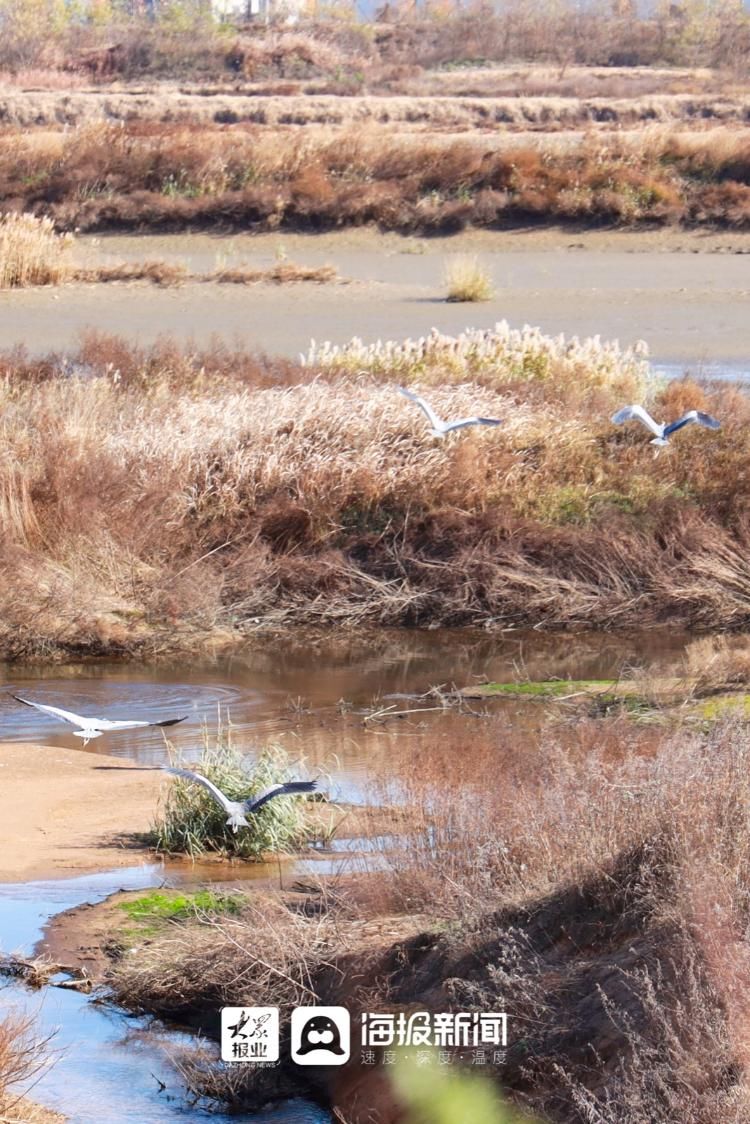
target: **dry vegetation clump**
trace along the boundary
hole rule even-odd
[[[522,1108],[560,1124],[588,1119],[673,1124],[742,1124],[750,1101],[746,1075],[750,962],[745,940],[750,904],[750,835],[747,828],[750,738],[746,722],[717,724],[708,734],[665,735],[638,746],[624,720],[578,723],[579,746],[565,749],[551,731],[536,748],[517,735],[472,756],[472,777],[466,778],[466,757],[431,746],[415,762],[411,749],[389,764],[388,793],[396,782],[411,810],[408,833],[384,854],[391,868],[384,878],[408,915],[418,910],[436,922],[404,940],[373,939],[373,927],[334,897],[312,920],[277,904],[240,919],[191,925],[119,962],[113,976],[118,1001],[184,1018],[199,1012],[204,1026],[214,1033],[217,1008],[224,1002],[280,1003],[323,1001],[357,1011],[508,1011],[510,1018],[508,1051],[485,1068]],[[380,1107],[382,1124],[400,1119],[384,1087],[384,1067],[360,1067],[355,1035],[353,1061],[333,1082],[290,1066],[269,1074],[243,1072],[243,1080],[205,1063],[189,1074],[198,1091],[248,1105],[270,1095],[314,1091],[354,1124],[372,1119],[372,1105]]]
[[[288,1009],[312,1001],[311,970],[325,955],[332,942],[331,927],[325,917],[312,919],[303,912],[294,912],[272,894],[245,899],[241,917],[210,918],[202,925],[171,926],[168,935],[158,942],[150,941],[118,960],[111,984],[118,1002],[132,1010],[158,1012],[167,1018],[188,1020],[198,1015],[210,1020],[222,1005],[233,1005],[232,992],[243,978],[243,993]],[[254,933],[252,945],[247,944],[250,933]]]
[[[337,280],[339,276],[336,267],[328,265],[311,267],[289,262],[280,262],[270,268],[260,269],[243,266],[220,268],[204,279],[220,283],[247,284],[262,282],[268,282],[278,284],[286,284],[300,282],[311,282],[319,284],[330,283]]]
[[[750,643],[745,636],[732,637],[720,635],[711,637],[703,637],[688,644],[680,661],[672,668],[665,669],[667,675],[673,674],[679,678],[685,690],[696,696],[705,696],[750,687]]]
[[[303,366],[223,348],[184,349],[166,341],[142,350],[111,337],[91,336],[75,355],[32,360],[17,352],[0,357],[0,395],[3,459],[0,469],[0,650],[13,659],[67,652],[124,653],[191,647],[212,635],[216,644],[235,644],[258,628],[291,624],[488,624],[548,627],[645,625],[662,621],[712,629],[748,626],[748,404],[741,392],[728,386],[707,390],[680,381],[654,393],[653,411],[672,417],[680,400],[701,404],[725,422],[719,434],[689,431],[658,459],[640,429],[615,429],[608,420],[615,407],[642,396],[646,366],[643,355],[594,341],[556,340],[499,325],[492,331],[376,345],[314,348]],[[438,412],[448,417],[479,413],[504,419],[501,428],[439,443],[430,438],[421,415],[395,392],[396,381],[426,386]]]
[[[0,215],[0,288],[7,288],[60,283],[68,277],[70,268],[68,255],[71,244],[71,235],[57,233],[51,219],[28,214],[7,213]]]
[[[462,256],[454,257],[446,264],[444,278],[447,291],[446,299],[450,302],[467,302],[472,303],[490,300],[494,292],[491,276],[476,256]]]
[[[163,287],[177,286],[187,281],[237,285],[265,283],[286,284],[309,282],[320,284],[330,283],[339,279],[338,270],[332,266],[305,266],[290,262],[283,262],[267,268],[260,268],[241,265],[218,269],[208,274],[192,273],[183,264],[159,260],[141,262],[130,262],[69,269],[67,276],[60,279],[94,283],[148,281]]]
[[[570,148],[487,146],[475,138],[447,145],[438,139],[412,140],[383,129],[346,131],[336,136],[326,129],[307,132],[302,143],[294,133],[270,135],[254,128],[135,124],[95,125],[38,140],[33,133],[7,132],[0,136],[0,205],[13,205],[52,218],[60,229],[177,229],[189,227],[318,229],[371,224],[403,232],[451,232],[470,226],[494,228],[532,221],[629,225],[674,223],[745,226],[750,214],[750,149],[744,134],[717,130],[690,138],[659,132],[640,140],[589,138]]]

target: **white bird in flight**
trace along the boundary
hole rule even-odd
[[[246,827],[250,826],[246,818],[247,814],[257,814],[267,802],[279,796],[310,793],[316,790],[317,781],[291,781],[270,786],[254,797],[241,801],[231,800],[212,782],[204,776],[193,771],[162,765],[163,770],[171,774],[201,785],[212,795],[214,799],[228,814],[227,823],[236,834],[240,826]]]
[[[708,429],[717,430],[721,428],[721,423],[710,415],[696,410],[688,411],[679,419],[671,423],[657,423],[641,405],[631,405],[623,408],[612,416],[611,422],[618,425],[630,420],[639,420],[655,435],[650,443],[659,446],[667,446],[669,437],[676,431],[693,422]]]
[[[399,386],[398,389],[401,394],[418,405],[426,416],[430,424],[430,431],[433,436],[443,438],[448,433],[454,430],[476,425],[496,426],[502,423],[500,419],[477,417],[466,418],[450,422],[445,421],[439,418],[427,401],[423,398],[410,390]]]
[[[152,722],[141,720],[111,720],[86,716],[82,716],[54,706],[35,702],[13,695],[14,699],[26,705],[70,723],[81,728],[74,731],[74,735],[82,738],[84,746],[91,740],[100,736],[104,733],[112,731],[146,727],[165,727],[174,725],[185,720],[187,716]]]

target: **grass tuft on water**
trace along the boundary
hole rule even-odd
[[[175,777],[170,784],[162,809],[152,829],[152,843],[158,851],[173,854],[187,854],[194,858],[212,851],[228,857],[258,860],[264,855],[295,852],[315,835],[307,814],[308,802],[298,796],[278,797],[264,806],[259,813],[248,816],[250,826],[235,833],[226,823],[227,814],[201,785]],[[188,767],[208,778],[231,799],[244,799],[256,795],[269,785],[293,779],[287,754],[279,747],[267,746],[251,766],[248,758],[233,745],[230,730],[220,730],[211,743],[206,736],[200,762],[189,765],[179,760],[175,762],[179,767]]]

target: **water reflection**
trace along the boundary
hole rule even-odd
[[[165,732],[188,762],[199,757],[205,729],[215,732],[218,721],[231,722],[236,743],[251,753],[269,741],[277,742],[311,771],[325,771],[332,779],[334,797],[349,800],[363,800],[368,776],[386,766],[390,754],[410,739],[415,745],[453,737],[466,723],[465,717],[427,713],[384,723],[362,723],[361,711],[378,700],[422,694],[434,686],[462,686],[485,678],[502,682],[523,675],[531,679],[566,678],[595,679],[617,677],[627,667],[653,666],[674,660],[683,649],[687,636],[667,630],[613,635],[588,633],[580,635],[510,632],[495,634],[471,630],[375,632],[362,636],[306,636],[295,641],[262,643],[239,656],[215,661],[189,660],[143,664],[94,662],[35,668],[6,666],[0,694],[0,726],[3,738],[80,749],[82,744],[69,727],[14,701],[13,693],[66,708],[114,718],[141,717],[151,720],[186,713],[189,720]],[[127,757],[146,765],[162,764],[167,754],[164,732],[153,728],[105,735],[87,747],[88,752]],[[404,705],[434,706],[428,701]],[[340,716],[342,701],[349,717]]]

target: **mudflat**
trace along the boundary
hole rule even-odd
[[[317,235],[237,235],[123,236],[81,240],[80,254],[88,263],[162,259],[207,272],[220,263],[266,265],[281,253],[301,265],[333,264],[345,283],[235,286],[193,282],[165,289],[143,282],[13,290],[0,293],[0,349],[23,344],[33,353],[69,348],[90,328],[146,343],[166,335],[204,345],[217,338],[292,358],[306,351],[312,339],[342,343],[357,335],[364,339],[417,337],[435,328],[453,335],[469,326],[484,328],[506,318],[512,326],[539,325],[544,333],[617,338],[624,345],[647,339],[653,361],[699,371],[714,364],[741,364],[748,360],[747,301],[750,291],[750,235],[666,231],[578,233],[560,229],[523,232],[471,232],[449,238],[415,239],[364,231]],[[492,277],[495,295],[485,303],[447,303],[443,275],[448,259],[460,253],[477,254]]]
[[[0,749],[0,880],[5,882],[71,875],[121,866],[132,866],[148,854],[147,848],[138,842],[137,835],[147,830],[155,813],[163,775],[125,760],[91,752],[24,743],[3,743]]]

